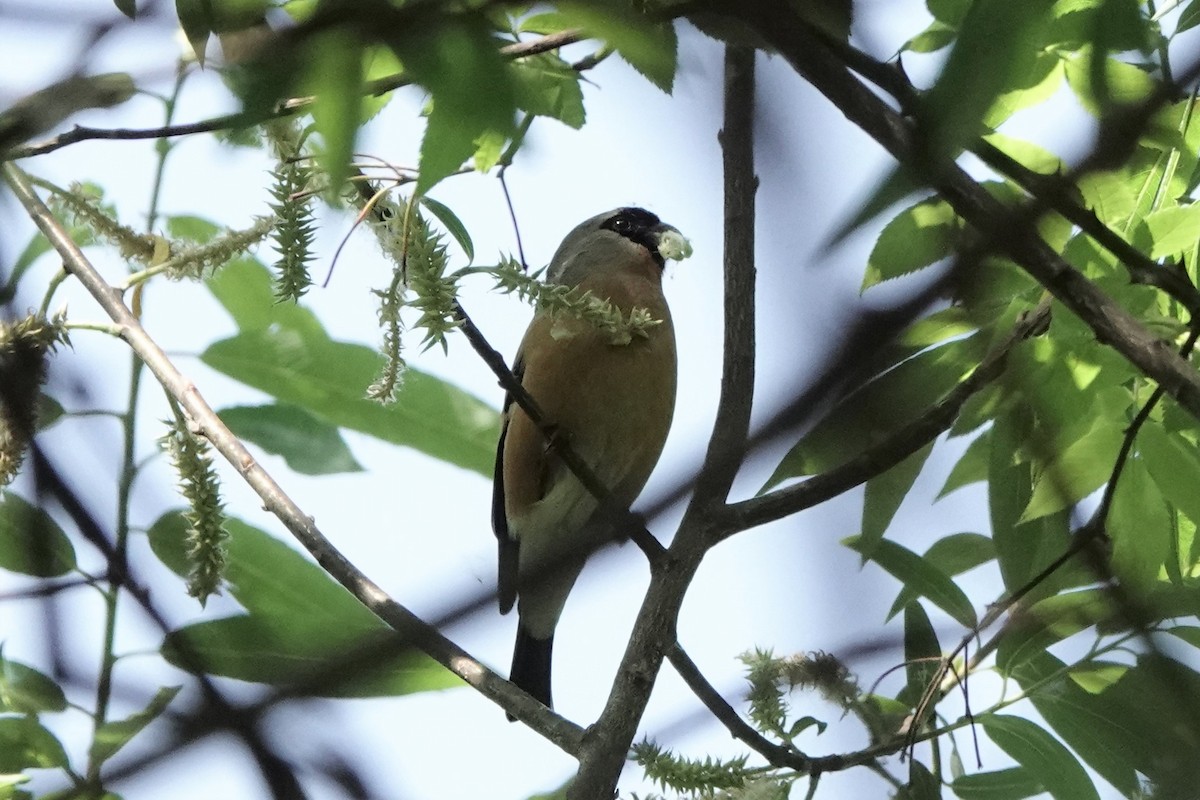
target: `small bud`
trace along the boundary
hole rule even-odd
[[[668,229],[659,237],[658,252],[666,260],[681,260],[691,257],[693,249],[688,239],[675,229]]]

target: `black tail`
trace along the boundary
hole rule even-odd
[[[553,636],[543,640],[534,637],[519,625],[517,634],[509,680],[530,695],[548,707],[552,707],[551,688],[551,665],[553,642]],[[515,717],[508,715],[509,721],[514,721]]]

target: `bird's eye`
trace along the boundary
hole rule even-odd
[[[612,226],[614,231],[620,234],[625,234],[632,230],[632,223],[628,218],[620,217],[613,221]]]

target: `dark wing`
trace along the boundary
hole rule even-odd
[[[511,394],[506,393],[502,411],[502,428],[498,443],[494,471],[492,510],[492,526],[498,541],[498,602],[501,613],[506,614],[512,609],[516,599],[517,586],[519,542],[510,536],[505,506],[504,476],[503,471],[504,453],[508,430],[509,414],[513,401]],[[524,365],[519,355],[512,369],[519,382],[523,377]]]

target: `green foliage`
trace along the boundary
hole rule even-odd
[[[70,538],[45,510],[35,506],[12,492],[0,493],[0,567],[15,573],[45,578],[65,575],[76,567],[75,551]]]
[[[241,406],[222,409],[217,414],[234,434],[245,441],[254,443],[267,452],[282,456],[291,469],[301,474],[318,475],[362,471],[362,467],[355,459],[337,427],[303,408],[283,403],[259,406]]]
[[[314,564],[271,536],[236,519],[227,520],[229,558],[225,578],[230,594],[248,614],[194,623],[168,633],[162,647],[164,658],[182,668],[294,689],[319,697],[362,697],[396,695],[459,686],[460,680],[424,655],[414,652],[403,640]],[[167,513],[149,529],[149,542],[161,561],[178,574],[185,577],[190,569],[182,538],[186,522],[179,513]]]
[[[50,678],[32,667],[6,658],[0,653],[0,712],[32,715],[45,712],[57,712],[65,710],[67,706],[66,698],[61,687]]]
[[[407,371],[396,402],[385,407],[363,396],[379,371],[380,357],[368,347],[331,340],[312,312],[298,306],[274,304],[268,275],[261,265],[243,260],[216,274],[207,284],[240,329],[234,337],[213,343],[200,357],[205,363],[223,373],[263,391],[282,402],[300,408],[328,424],[355,430],[392,443],[408,446],[460,466],[490,475],[499,425],[496,411],[476,398],[440,380],[416,370]]]
[[[161,688],[149,702],[144,709],[122,720],[110,720],[99,726],[95,732],[89,754],[92,763],[99,764],[111,758],[135,736],[151,722],[163,713],[182,687],[174,686]]]

